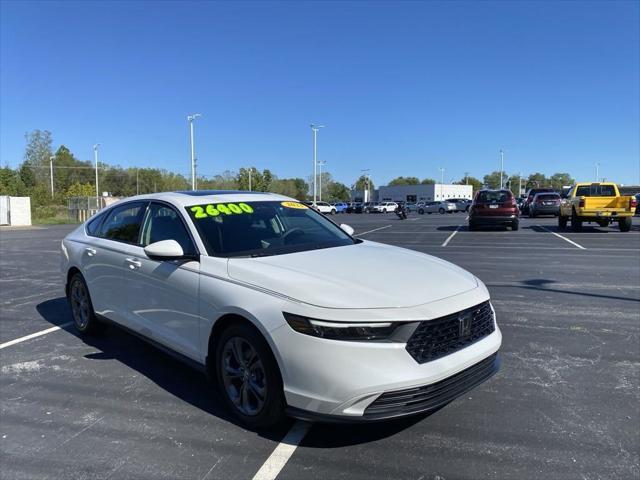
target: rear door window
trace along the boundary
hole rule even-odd
[[[99,236],[106,239],[132,244],[138,244],[142,220],[146,208],[147,202],[132,202],[112,209],[103,223],[100,229]]]

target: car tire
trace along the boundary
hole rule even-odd
[[[332,209],[330,213],[332,214],[330,215],[334,215],[336,214],[336,210],[334,209]]]
[[[632,224],[632,218],[630,217],[623,217],[625,218],[620,218],[618,221],[619,230],[622,232],[629,232],[631,228]]]
[[[476,231],[477,229],[477,225],[475,223],[471,223],[471,221],[468,225],[468,229],[471,231]]]
[[[511,227],[512,231],[517,231],[519,228],[519,221],[516,221],[512,223]]]
[[[559,229],[565,229],[567,226],[568,221],[568,217],[560,215],[558,217],[558,225]]]
[[[215,364],[217,382],[222,398],[229,409],[241,423],[251,428],[266,428],[277,424],[285,418],[285,402],[281,374],[274,356],[268,344],[255,327],[241,323],[231,325],[221,333],[216,343]],[[258,392],[263,389],[263,398]],[[251,396],[255,402],[249,401]],[[237,359],[236,354],[242,357]]]
[[[418,213],[421,215],[423,215],[425,213],[424,209],[418,209]]]
[[[582,226],[583,222],[577,214],[575,210],[572,211],[571,224],[572,229],[574,232],[578,232],[582,231]]]
[[[105,328],[105,324],[99,321],[95,314],[87,285],[81,273],[75,273],[69,283],[67,297],[71,309],[74,326],[79,333],[83,335],[94,335],[102,332]]]
[[[444,208],[439,208],[439,210],[438,210],[440,214],[444,214],[445,212]]]
[[[535,218],[535,214],[530,208],[529,212],[528,216],[530,217],[528,218]]]

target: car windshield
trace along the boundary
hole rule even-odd
[[[263,256],[276,255],[316,249],[351,245],[357,242],[340,228],[319,213],[299,202],[291,201],[263,201],[240,203],[214,203],[191,206],[186,208],[200,235],[209,255],[226,257],[249,256]]]

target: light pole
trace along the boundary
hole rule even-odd
[[[197,186],[196,181],[196,163],[194,143],[194,132],[193,121],[197,118],[201,117],[203,115],[197,113],[186,116],[188,120],[190,127],[190,139],[191,161],[191,174],[192,180],[191,182],[192,186],[192,190],[196,190]]]
[[[465,185],[468,185],[468,178],[469,172],[465,172]]]
[[[313,171],[313,200],[315,204],[317,197],[317,188],[316,184],[317,180],[317,134],[319,129],[324,127],[323,125],[319,125],[311,124],[310,126],[313,132],[313,166],[314,164]]]
[[[443,190],[444,176],[445,168],[441,167],[439,169],[441,173],[441,182],[440,187],[441,201],[443,198]]]
[[[50,156],[50,181],[51,193],[51,197],[55,196],[54,195],[54,190],[53,171],[53,161],[55,158],[55,156]]]
[[[254,167],[250,167],[248,170],[248,183],[249,191],[252,191],[252,168]]]
[[[318,162],[319,170],[319,187],[318,191],[319,195],[319,201],[322,201],[322,165],[326,165],[327,161],[320,161]]]
[[[599,177],[599,168],[600,164],[598,163],[595,164],[596,170],[596,174],[595,181],[597,184]]]
[[[522,172],[520,172],[519,175],[519,183],[518,196],[519,198],[522,194]]]
[[[370,169],[362,169],[363,175],[365,178],[365,185],[366,185],[365,189],[363,193],[363,202],[367,202],[370,201],[369,194],[370,177],[369,173]]]
[[[503,181],[504,161],[504,153],[502,149],[500,151],[501,166],[500,175],[500,189],[504,188],[503,187]]]
[[[94,152],[95,168],[95,178],[96,194],[96,198],[99,198],[99,190],[98,169],[98,147],[102,144],[96,143],[98,144],[94,144],[93,148]]]

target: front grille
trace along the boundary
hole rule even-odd
[[[406,349],[413,358],[419,363],[423,363],[437,359],[461,349],[491,334],[495,329],[493,314],[489,301],[487,301],[474,307],[443,317],[427,321],[422,321],[407,342]]]
[[[363,417],[369,420],[390,418],[434,410],[448,403],[486,380],[499,370],[498,354],[496,353],[476,364],[450,377],[430,385],[383,393],[365,409]]]

